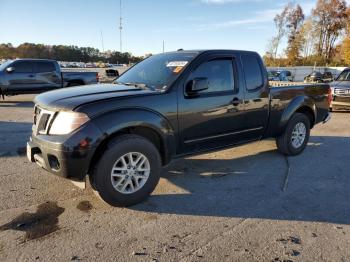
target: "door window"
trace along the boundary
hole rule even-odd
[[[207,93],[227,91],[234,91],[234,84],[233,65],[231,59],[223,59],[221,60],[214,60],[206,62],[200,65],[190,76],[189,80],[192,80],[196,78],[208,78],[208,89],[201,92],[202,93]]]
[[[22,62],[18,62],[14,63],[13,67],[15,68],[15,73],[33,73],[34,62],[24,61],[20,61]]]

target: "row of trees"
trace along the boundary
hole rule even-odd
[[[125,64],[139,62],[143,58],[133,56],[129,53],[122,53],[115,51],[109,51],[102,54],[98,49],[89,47],[83,47],[60,45],[45,45],[41,44],[25,43],[15,47],[9,43],[7,44],[0,44],[0,59],[28,58],[38,58],[53,59],[61,61],[74,62],[97,62],[120,63]]]
[[[276,35],[270,40],[264,59],[266,64],[270,66],[314,65],[316,63],[319,65],[346,65],[350,64],[350,8],[347,8],[345,0],[318,0],[309,17],[306,17],[300,5],[293,2],[288,3],[284,8],[281,13],[275,16],[274,21],[277,31]],[[286,40],[287,46],[280,56],[277,54],[281,53],[280,46]]]

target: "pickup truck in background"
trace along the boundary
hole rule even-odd
[[[347,68],[341,72],[339,76],[335,79],[335,81],[330,84],[331,86],[333,97],[331,105],[331,110],[350,110],[350,68]]]
[[[283,87],[270,87],[268,76],[261,57],[256,52],[225,50],[184,51],[184,50],[151,56],[137,64],[124,73],[112,84],[70,88],[48,92],[36,97],[33,130],[32,135],[27,145],[27,155],[30,161],[56,175],[76,181],[85,181],[87,174],[93,187],[103,200],[114,206],[128,206],[136,204],[148,197],[158,183],[162,166],[166,165],[173,159],[204,152],[222,149],[267,138],[276,138],[277,150],[286,155],[296,155],[301,153],[307,144],[311,130],[316,124],[330,120],[329,107],[332,98],[330,86],[326,84],[304,85],[294,85]]]
[[[65,87],[94,84],[98,83],[99,79],[98,73],[94,72],[62,72],[58,63],[54,60],[32,59],[18,59],[14,60],[10,60],[0,65],[0,95],[4,96],[22,94],[31,94],[40,93]]]

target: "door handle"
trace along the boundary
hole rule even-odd
[[[33,78],[34,76],[35,75],[31,74],[27,76]]]
[[[234,98],[231,102],[233,106],[237,106],[241,104],[242,101],[238,98]]]

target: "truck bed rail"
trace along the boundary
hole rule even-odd
[[[291,86],[306,85],[310,85],[310,83],[297,82],[281,81],[269,81],[270,86],[273,87],[278,87]]]

